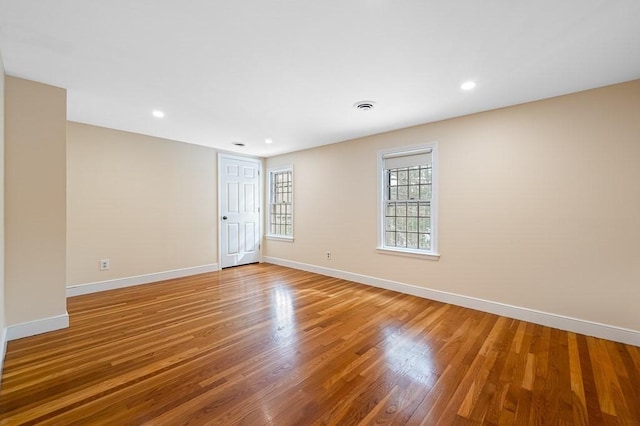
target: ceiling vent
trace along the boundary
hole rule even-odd
[[[358,110],[366,111],[371,110],[374,108],[375,102],[373,101],[361,101],[356,103],[352,106]]]

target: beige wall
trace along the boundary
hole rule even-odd
[[[5,290],[7,326],[66,314],[65,280],[66,246],[66,90],[18,78],[7,76],[5,82]]]
[[[640,262],[637,257],[640,236],[640,81],[627,83],[392,132],[267,159],[266,168],[293,163],[295,176],[295,242],[267,241],[264,255],[341,270],[636,330],[640,330],[637,302],[640,298]],[[381,149],[413,145],[438,140],[440,165],[439,250],[442,257],[437,261],[376,253],[376,152]],[[332,261],[325,261],[324,252],[331,249]]]
[[[210,148],[82,124],[68,122],[68,218],[68,286],[213,264],[217,262],[217,178],[216,151]],[[110,270],[99,271],[100,259],[110,259]]]

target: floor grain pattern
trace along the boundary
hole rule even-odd
[[[332,278],[267,264],[257,264],[152,284],[69,298],[70,328],[9,342],[0,393],[0,424],[78,425],[82,424],[141,425],[241,424],[302,425],[402,424],[415,425],[486,424],[493,425],[640,424],[640,348],[550,328]]]

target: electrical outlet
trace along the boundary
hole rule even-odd
[[[328,251],[326,253],[326,260],[331,260],[331,253],[332,252]]]
[[[104,260],[100,260],[100,269],[101,271],[105,271],[109,269],[110,264],[110,260],[108,259],[102,259]]]

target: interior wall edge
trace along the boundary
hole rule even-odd
[[[212,264],[197,266],[134,276],[96,282],[68,286],[66,290],[66,296],[70,297],[98,292],[133,286],[151,283],[171,279],[178,278],[205,273],[219,271],[219,263],[212,263]]]
[[[473,297],[426,288],[380,278],[299,262],[268,256],[263,256],[264,262],[341,279],[416,296],[432,300],[503,316],[563,330],[632,345],[640,347],[640,331],[560,315]]]

